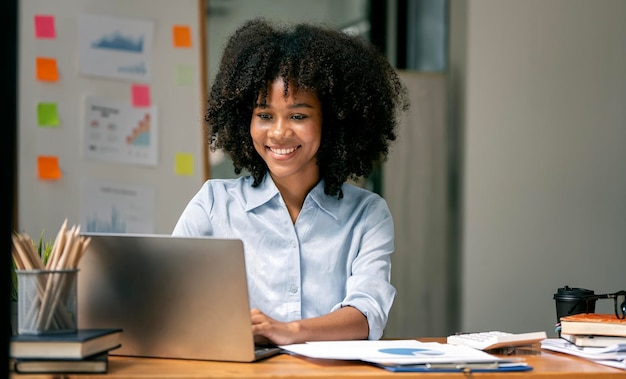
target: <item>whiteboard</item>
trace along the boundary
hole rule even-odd
[[[59,0],[53,1],[21,0],[19,4],[18,143],[18,192],[16,230],[36,238],[54,238],[65,219],[70,225],[80,225],[82,231],[97,227],[99,231],[143,232],[169,234],[186,204],[208,177],[207,143],[203,121],[206,92],[205,24],[204,0]],[[85,42],[95,30],[101,32],[102,42],[113,34],[108,32],[119,26],[115,36],[126,42],[141,34],[140,49],[133,51]],[[58,78],[46,76],[45,62],[55,61]],[[103,71],[117,63],[118,73],[131,73],[125,76]],[[137,114],[149,115],[148,121],[136,119]],[[142,65],[130,65],[123,59],[130,58]]]

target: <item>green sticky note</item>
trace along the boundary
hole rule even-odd
[[[192,67],[188,65],[182,64],[178,64],[176,67],[176,81],[178,85],[183,86],[188,86],[193,83],[194,75],[194,71]]]
[[[38,111],[38,125],[48,127],[55,127],[59,125],[59,120],[56,103],[39,103],[37,111]]]

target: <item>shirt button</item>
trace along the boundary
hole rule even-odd
[[[291,245],[291,246],[295,248],[297,245],[296,241],[292,240]]]
[[[292,284],[290,288],[290,292],[293,293],[297,293],[298,291],[298,286],[297,286],[294,284]]]

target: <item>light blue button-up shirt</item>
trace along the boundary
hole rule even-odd
[[[366,316],[369,324],[369,339],[379,339],[382,335],[396,292],[390,281],[390,256],[394,249],[394,230],[392,217],[385,200],[373,192],[348,184],[342,185],[343,199],[325,195],[323,182],[318,183],[306,197],[301,211],[294,225],[282,198],[271,177],[267,174],[264,180],[257,188],[252,188],[252,178],[248,176],[235,179],[213,179],[206,182],[188,204],[174,228],[173,235],[186,236],[214,236],[242,239],[244,247],[251,308],[258,308],[267,315],[280,321],[289,321],[320,316],[344,306],[353,306]]]

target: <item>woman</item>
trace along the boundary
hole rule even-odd
[[[315,25],[275,26],[261,18],[247,22],[231,36],[225,48],[217,75],[210,91],[206,119],[210,132],[210,149],[222,149],[231,157],[237,175],[246,170],[248,174],[236,179],[211,179],[206,182],[185,208],[173,231],[173,235],[229,237],[243,239],[251,307],[252,327],[257,343],[289,344],[317,340],[376,339],[382,336],[396,291],[390,283],[390,256],[394,248],[393,220],[385,201],[377,194],[347,183],[349,179],[368,177],[376,161],[386,158],[390,142],[396,139],[395,130],[400,112],[408,108],[405,89],[387,60],[368,42],[333,29]]]

